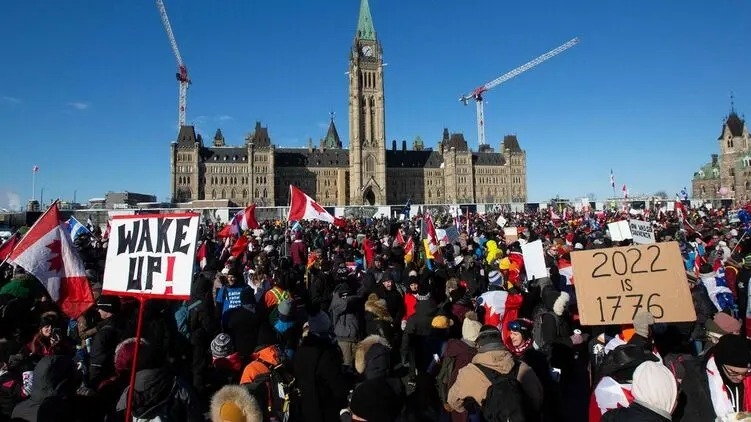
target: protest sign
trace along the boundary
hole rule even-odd
[[[576,286],[577,303],[581,325],[631,324],[635,315],[642,310],[649,311],[657,322],[687,322],[696,320],[696,316],[679,247],[675,241],[655,244],[577,251],[571,253],[572,264]]]
[[[639,244],[651,244],[655,243],[655,239],[654,232],[653,228],[650,222],[646,221],[634,220],[629,220],[628,224],[631,235],[634,243]]]
[[[195,259],[196,243],[199,225],[199,213],[177,213],[175,214],[129,215],[115,216],[111,222],[111,232],[107,252],[103,284],[103,294],[140,296],[178,300],[189,299]]]

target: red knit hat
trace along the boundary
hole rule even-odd
[[[135,338],[129,338],[119,343],[115,350],[115,355],[114,359],[115,369],[118,374],[126,373],[131,371],[132,367],[135,350],[136,340]],[[140,339],[141,347],[139,351],[139,362],[143,362],[143,353],[145,353],[145,346],[149,345],[144,339]]]

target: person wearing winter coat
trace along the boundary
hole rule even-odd
[[[241,306],[230,310],[227,314],[225,326],[225,332],[229,334],[235,347],[242,361],[246,363],[251,355],[255,350],[258,344],[259,336],[263,322],[256,311],[256,298],[251,289],[247,289],[240,294]]]
[[[197,276],[191,287],[191,298],[187,306],[194,306],[189,312],[187,319],[190,347],[192,380],[193,386],[198,393],[202,393],[205,388],[206,381],[205,377],[209,362],[208,353],[210,343],[213,338],[216,324],[213,315],[213,301],[211,289],[211,281],[202,273]]]
[[[432,353],[429,347],[429,340],[433,332],[432,322],[439,309],[432,299],[430,293],[430,288],[427,282],[420,283],[418,293],[414,296],[418,299],[415,308],[415,313],[408,320],[404,329],[401,348],[401,355],[408,358],[410,365],[410,373],[416,375],[421,374],[428,370],[429,365],[432,361]]]
[[[100,382],[114,375],[114,359],[115,349],[122,339],[123,327],[119,317],[120,309],[120,299],[116,296],[100,296],[96,304],[97,309],[102,319],[102,320],[97,326],[97,330],[91,340],[89,367],[89,375],[88,386],[92,388],[96,388]]]
[[[377,335],[370,335],[358,344],[356,351],[355,366],[358,373],[364,375],[364,381],[357,385],[353,390],[349,408],[353,420],[364,420],[370,422],[392,422],[398,419],[402,412],[406,398],[405,386],[398,377],[391,376],[391,352],[390,347],[386,339]]]
[[[377,335],[386,339],[390,345],[395,345],[394,341],[396,338],[396,331],[390,314],[387,309],[385,300],[381,299],[374,293],[369,295],[364,307],[365,311],[365,336]]]
[[[303,339],[293,359],[293,372],[296,378],[296,382],[302,396],[300,401],[301,411],[306,417],[305,422],[338,422],[340,418],[340,411],[347,406],[347,398],[349,390],[349,384],[346,380],[342,368],[343,363],[341,351],[336,342],[335,338],[331,333],[331,322],[326,313],[320,311],[308,318],[308,333]]]
[[[464,400],[470,398],[480,405],[485,401],[487,391],[491,384],[489,380],[476,365],[482,365],[503,374],[510,374],[516,363],[514,357],[505,347],[501,339],[501,332],[495,327],[486,325],[482,327],[476,341],[478,353],[472,359],[471,363],[459,370],[456,380],[449,390],[447,404],[448,408],[454,411],[460,412],[464,411]],[[543,405],[543,387],[532,369],[524,363],[519,363],[517,378],[520,383],[528,405],[528,416],[539,415]]]
[[[80,411],[75,395],[80,379],[77,375],[73,361],[70,357],[61,355],[44,356],[36,366],[33,373],[33,381],[30,398],[17,404],[13,410],[12,421],[39,422],[72,422],[86,420]]]
[[[158,417],[166,421],[204,422],[203,411],[200,407],[189,385],[168,372],[168,370],[160,367],[142,369],[137,372],[135,378],[132,406],[132,419],[141,419],[152,420]],[[114,414],[107,419],[108,422],[120,421],[124,420],[128,399],[129,387],[126,387],[119,399]]]
[[[257,402],[245,387],[234,385],[226,385],[216,392],[211,399],[211,422],[263,422],[263,415]]]
[[[361,333],[360,330],[362,303],[361,298],[355,294],[355,290],[350,286],[348,282],[341,282],[334,290],[333,297],[331,302],[330,311],[332,318],[334,334],[341,349],[343,358],[343,365],[353,367],[355,347],[360,338]]]
[[[726,334],[720,338],[717,344],[707,352],[704,358],[695,365],[686,365],[686,375],[681,384],[681,392],[678,405],[674,413],[673,420],[684,422],[714,421],[718,418],[724,418],[731,414],[751,411],[751,377],[749,377],[749,365],[751,365],[751,355],[749,351],[749,343],[745,336],[732,334]]]
[[[602,416],[602,422],[663,422],[672,420],[672,413],[676,405],[678,393],[677,383],[675,378],[668,368],[658,362],[647,361],[639,365],[634,372],[633,381],[631,392],[634,400],[629,406],[610,410]]]
[[[456,380],[460,370],[470,364],[477,352],[476,346],[476,341],[482,327],[482,324],[478,321],[476,313],[472,312],[467,312],[461,328],[462,334],[462,339],[449,339],[443,355],[441,358],[442,363],[449,359],[453,359],[453,368],[446,383],[445,388],[441,398],[444,400],[444,408],[449,407],[445,403],[448,399],[447,394],[448,390],[452,387]],[[469,418],[468,412],[464,411],[460,412],[447,409],[450,413],[451,422],[467,422]],[[447,397],[442,397],[444,393]]]

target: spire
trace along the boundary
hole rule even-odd
[[[733,91],[731,91],[730,96],[730,103],[731,109],[730,113],[733,114],[735,114],[734,99],[734,95]]]
[[[334,112],[331,112],[330,115],[331,119],[326,136],[322,141],[322,147],[326,149],[333,149],[342,148],[342,144],[334,123]]]
[[[376,35],[370,11],[368,0],[361,0],[356,38],[360,40],[366,40],[375,41]]]

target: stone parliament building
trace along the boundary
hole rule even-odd
[[[505,136],[496,153],[489,145],[481,146],[480,151],[472,151],[463,135],[444,129],[436,150],[426,147],[418,136],[408,148],[407,141],[386,143],[383,51],[372,22],[368,0],[361,0],[357,30],[349,55],[349,128],[348,149],[344,149],[332,117],[327,133],[316,147],[310,139],[307,148],[278,148],[272,143],[268,129],[258,122],[242,146],[227,146],[221,130],[217,130],[211,145],[206,145],[193,126],[183,126],[171,146],[171,189],[173,202],[187,202],[201,200],[227,201],[240,207],[254,202],[260,206],[286,206],[289,202],[289,184],[297,186],[324,206],[349,206],[403,204],[410,200],[416,204],[491,203],[527,202],[526,171],[526,154],[513,134]]]
[[[692,195],[693,199],[712,200],[731,199],[745,202],[751,200],[751,138],[744,119],[736,113],[732,105],[731,110],[723,123],[720,135],[717,140],[719,147],[719,154],[711,154],[711,160],[694,173],[692,181]]]

